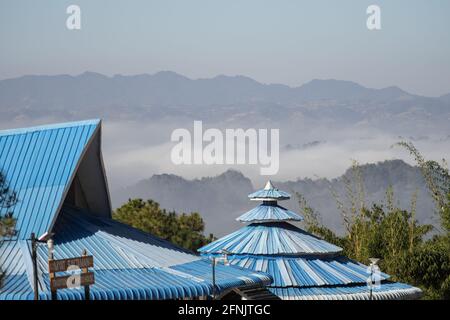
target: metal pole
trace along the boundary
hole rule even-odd
[[[38,300],[39,299],[38,284],[37,263],[37,240],[35,234],[36,233],[31,233],[31,244],[32,254],[33,274],[33,282],[34,296],[34,300]]]
[[[372,300],[373,300],[373,294],[374,276],[374,272],[378,272],[379,270],[379,269],[376,263],[380,260],[377,258],[369,258],[370,262],[371,260],[370,267],[370,294],[369,299]]]
[[[214,256],[212,259],[212,273],[213,289],[213,300],[217,299],[216,298],[216,286],[215,271],[216,259]]]
[[[55,278],[55,274],[54,272],[50,272],[50,265],[54,258],[54,242],[52,239],[48,239],[47,241],[48,253],[48,257],[49,275],[51,291],[51,300],[57,300],[57,294],[56,290],[53,289],[51,284],[54,278]]]
[[[371,264],[371,268],[370,283],[370,293],[369,300],[373,300],[373,288],[372,290],[373,286],[373,264]]]

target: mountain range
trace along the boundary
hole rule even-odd
[[[176,127],[191,129],[194,120],[202,120],[205,127],[220,128],[276,128],[280,130],[280,171],[275,182],[288,191],[303,193],[324,216],[325,223],[338,230],[341,224],[338,211],[329,191],[330,186],[342,190],[341,175],[352,158],[364,163],[397,158],[405,156],[389,147],[400,140],[414,141],[427,158],[438,159],[450,156],[450,94],[439,97],[425,97],[409,93],[395,86],[378,89],[368,88],[352,81],[316,79],[295,88],[280,84],[264,84],[244,76],[218,76],[206,79],[191,79],[171,71],[163,71],[155,74],[105,76],[90,71],[79,75],[29,75],[11,79],[0,80],[0,128],[4,129],[39,124],[96,118],[104,119],[103,149],[114,205],[118,206],[129,197],[154,198],[167,208],[179,211],[198,211],[205,216],[208,231],[221,235],[239,225],[233,219],[253,205],[247,201],[246,195],[260,186],[253,185],[251,181],[261,183],[262,178],[254,174],[255,170],[239,167],[237,171],[225,171],[226,167],[176,167],[170,162],[170,135]],[[392,184],[403,206],[408,206],[413,190],[419,185],[420,197],[418,215],[423,221],[428,221],[431,204],[416,168],[398,162],[364,166],[368,172],[368,197],[381,200],[388,185]],[[298,207],[294,198],[287,204],[294,209]],[[311,179],[316,175],[331,179]],[[209,176],[201,179],[186,178]]]
[[[206,223],[206,231],[220,236],[228,233],[243,225],[234,220],[240,215],[258,204],[248,200],[247,195],[254,191],[263,187],[263,185],[254,186],[249,178],[234,170],[229,170],[219,175],[198,179],[188,180],[176,175],[168,174],[155,175],[128,187],[112,190],[113,207],[118,207],[130,198],[152,199],[160,203],[163,208],[180,212],[199,212],[203,217]],[[419,169],[400,160],[390,160],[374,164],[365,164],[360,166],[360,170],[363,181],[368,207],[373,203],[385,203],[386,192],[389,186],[393,187],[395,203],[402,208],[410,210],[413,195],[417,190],[417,218],[420,222],[436,224],[437,220],[434,214],[434,204],[429,194]],[[341,217],[331,190],[335,190],[345,203],[345,191],[344,176],[354,181],[352,169],[348,169],[342,176],[334,179],[299,179],[291,181],[273,181],[276,187],[291,193],[292,198],[280,204],[296,212],[301,212],[296,195],[298,193],[305,197],[309,205],[319,213],[324,224],[339,233],[343,231]]]
[[[423,97],[406,92],[395,86],[378,89],[367,88],[351,81],[333,80],[313,80],[299,87],[291,87],[280,84],[264,84],[244,76],[229,76],[221,75],[207,79],[191,79],[170,71],[163,71],[152,75],[148,74],[126,76],[120,75],[109,77],[98,73],[88,72],[75,76],[67,75],[46,76],[42,75],[32,75],[0,81],[0,113],[3,119],[11,119],[25,117],[34,119],[51,115],[65,120],[90,117],[100,117],[108,119],[152,119],[169,116],[184,116],[204,119],[219,120],[230,116],[238,111],[256,113],[277,121],[283,115],[285,120],[293,115],[302,115],[308,118],[326,117],[333,116],[338,119],[344,118],[353,123],[385,113],[392,115],[436,117],[449,114],[450,94],[439,98]],[[375,108],[378,114],[372,114]]]

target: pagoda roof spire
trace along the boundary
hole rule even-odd
[[[275,189],[275,188],[272,183],[271,180],[268,180],[264,188],[264,190],[266,190]]]
[[[290,199],[291,195],[290,194],[275,187],[271,181],[272,180],[268,180],[264,188],[248,195],[248,196],[251,200],[258,201],[270,201],[285,200]]]
[[[290,194],[287,193],[276,188],[270,180],[268,180],[264,188],[249,195],[249,199],[257,201],[263,201],[263,203],[235,219],[242,222],[248,222],[252,223],[257,222],[263,223],[264,222],[287,221],[302,221],[303,217],[277,204],[277,200],[285,200],[290,198]]]

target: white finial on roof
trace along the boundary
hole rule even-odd
[[[266,190],[275,189],[271,181],[269,179],[264,188],[264,190]]]

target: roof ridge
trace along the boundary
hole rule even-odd
[[[0,136],[28,133],[56,129],[67,128],[79,126],[90,125],[98,125],[101,121],[101,119],[89,119],[85,120],[69,122],[65,122],[53,124],[40,125],[36,126],[10,129],[0,130]]]

